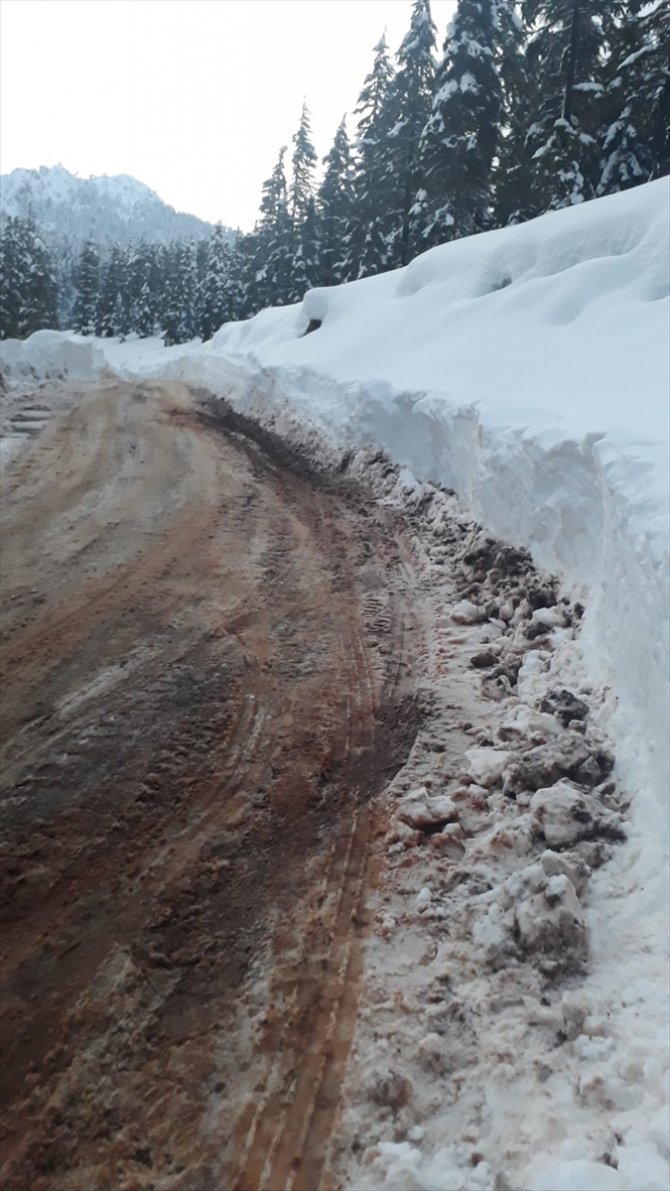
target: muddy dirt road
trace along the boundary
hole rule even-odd
[[[274,442],[177,385],[110,384],[43,412],[47,424],[5,471],[2,494],[2,791],[0,1027],[3,1040],[0,1182],[5,1189],[177,1188],[190,1191],[315,1191],[335,1186],[328,1153],[355,1017],[369,894],[379,876],[381,816],[375,796],[402,762],[417,730],[411,659],[422,628],[413,621],[411,552],[395,512],[367,506],[354,486],[317,477]]]

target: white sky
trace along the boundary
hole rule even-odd
[[[249,230],[256,216],[262,182],[270,173],[280,146],[288,143],[298,125],[303,96],[311,109],[315,147],[321,158],[328,150],[343,113],[351,112],[372,61],[372,48],[386,27],[388,45],[395,53],[409,24],[411,0],[2,0],[0,11],[0,160],[2,172],[59,163],[78,175],[128,173],[142,180],[175,208]],[[433,0],[432,8],[440,49],[456,0]]]

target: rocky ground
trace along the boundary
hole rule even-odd
[[[614,759],[591,722],[594,693],[568,682],[581,611],[523,553],[487,539],[445,491],[415,485],[380,453],[362,452],[323,462],[177,382],[135,385],[112,381],[83,392],[46,389],[11,400],[4,424],[24,447],[9,453],[2,484],[2,876],[0,1006],[3,1037],[1,1175],[7,1189],[155,1189],[265,1191],[422,1186],[431,1136],[450,1139],[447,1156],[465,1187],[514,1187],[525,1144],[482,1088],[503,1086],[524,1052],[532,1094],[551,1098],[551,1066],[585,1027],[577,990],[589,956],[583,907],[590,875],[623,836],[624,807],[611,774]]]

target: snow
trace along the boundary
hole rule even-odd
[[[334,448],[382,444],[410,478],[456,491],[462,507],[502,540],[529,548],[537,565],[559,574],[568,594],[585,605],[579,660],[557,604],[535,609],[534,625],[551,635],[556,684],[590,698],[598,727],[616,742],[617,775],[632,802],[624,840],[591,879],[587,908],[580,906],[580,871],[568,869],[551,847],[538,861],[519,867],[477,920],[472,939],[484,954],[505,956],[514,904],[518,931],[533,940],[543,921],[570,932],[576,955],[588,929],[591,965],[578,1001],[565,1000],[562,1030],[577,1042],[571,1084],[564,1073],[549,1074],[542,1102],[529,1106],[523,1136],[544,1139],[527,1176],[534,1191],[651,1191],[668,1186],[667,1076],[668,599],[669,189],[666,179],[534,220],[431,250],[404,269],[336,288],[312,291],[296,306],[264,311],[249,322],[227,325],[207,344],[165,349],[155,340],[89,345],[122,375],[177,376],[227,397],[246,412],[270,420],[278,431],[309,442],[315,431]],[[415,1124],[408,1140],[383,1141],[376,1147],[367,1184],[376,1188],[491,1188],[490,1168],[440,1142],[439,1111]],[[580,733],[570,728],[554,740],[537,705],[546,692],[546,653],[536,650],[525,653],[518,683],[519,705],[504,714],[504,748],[475,745],[468,753],[470,792],[485,802],[501,776],[513,796],[515,777],[509,758],[517,735],[536,732],[546,740],[533,761],[550,771],[551,749],[571,748],[579,763]],[[601,803],[551,776],[529,796],[506,843],[521,866],[532,831],[540,826],[559,850],[595,824],[602,833],[614,827]],[[501,1127],[515,1128],[514,1097],[529,1095],[523,1072],[507,1061],[492,1070],[486,1089],[487,1107]],[[421,817],[430,822],[452,819],[449,796],[420,786],[403,801],[393,824],[398,849]],[[478,634],[480,644],[515,626],[513,609],[502,604],[498,623],[483,625],[481,608],[463,599],[445,611],[453,634]],[[39,356],[39,367],[84,341],[65,336],[38,342],[36,336],[21,347],[2,345],[14,373]],[[413,892],[422,924],[444,912],[439,892],[427,878]],[[609,1164],[588,1140],[612,1124]],[[423,1031],[423,1060],[437,1063],[430,1030]],[[399,930],[396,909],[385,917],[384,940]],[[572,1141],[570,1121],[588,1122]],[[323,322],[315,333],[303,335],[311,318]],[[508,1018],[508,1040],[515,1038],[514,1018]]]
[[[89,382],[100,378],[110,370],[104,353],[94,340],[82,336],[66,335],[51,330],[39,330],[24,341],[8,339],[0,342],[0,367],[3,373],[14,386],[26,385],[35,380],[71,378],[78,381]]]

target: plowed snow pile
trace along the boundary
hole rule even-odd
[[[669,326],[668,183],[664,179],[633,191],[433,250],[398,272],[307,295],[302,304],[223,327],[210,343],[166,351],[154,343],[101,344],[110,367],[127,375],[175,376],[223,397],[310,451],[352,451],[341,466],[364,469],[382,497],[388,458],[359,448],[383,447],[394,464],[386,498],[414,516],[426,559],[420,613],[434,635],[425,663],[429,727],[392,785],[388,861],[370,945],[338,1142],[343,1185],[400,1191],[506,1191],[664,1191],[668,1185],[667,835],[668,831],[668,459]],[[458,692],[450,705],[446,675]],[[305,337],[311,319],[322,325]]]

